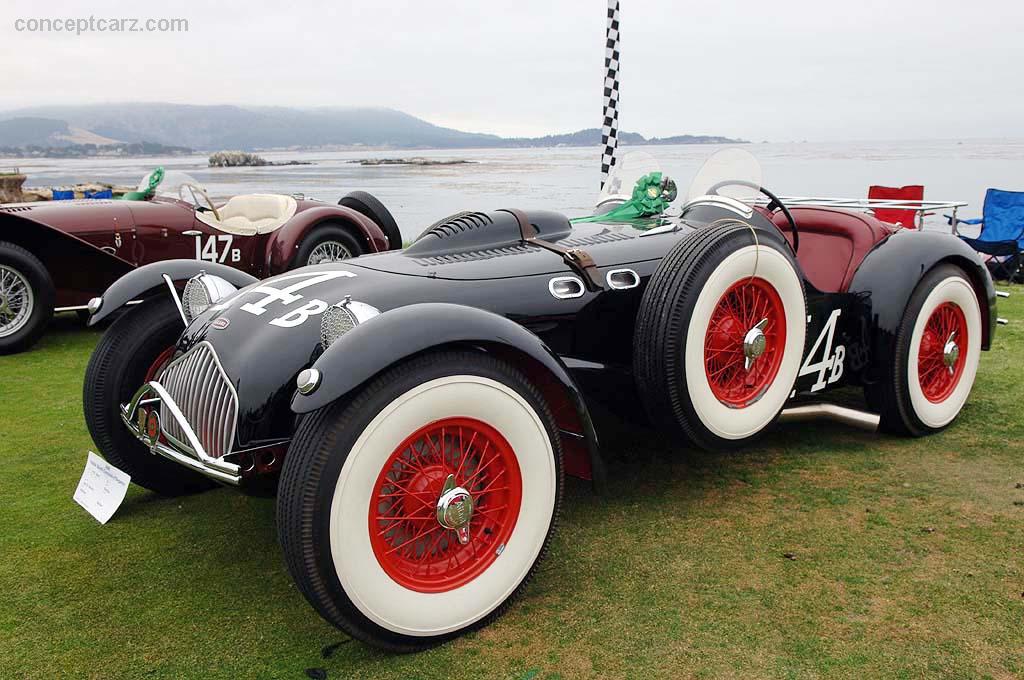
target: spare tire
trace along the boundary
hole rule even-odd
[[[693,232],[677,244],[660,263],[643,295],[634,336],[634,368],[642,401],[654,422],[683,432],[696,446],[711,450],[733,449],[757,437],[773,422],[791,395],[801,363],[806,337],[806,301],[802,278],[788,245],[778,233],[734,221]]]
[[[403,244],[401,232],[395,219],[385,206],[379,200],[369,193],[364,191],[354,191],[347,194],[339,200],[338,204],[356,211],[370,219],[379,226],[387,238],[390,250],[401,249]]]

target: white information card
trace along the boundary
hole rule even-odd
[[[118,469],[90,450],[84,471],[73,497],[76,502],[84,508],[101,523],[105,524],[113,516],[125,497],[131,476]]]

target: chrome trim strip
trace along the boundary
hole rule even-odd
[[[671,222],[642,232],[638,235],[641,238],[660,234],[676,232],[680,228],[679,223]]]
[[[60,313],[76,311],[88,311],[91,313],[95,313],[99,308],[95,310],[91,309],[89,304],[84,305],[61,307],[54,308],[54,313]],[[142,300],[135,300],[125,303],[125,306],[141,304]],[[93,300],[101,300],[101,298],[93,298]],[[101,302],[96,304],[102,304]]]
[[[880,420],[878,415],[832,404],[821,403],[797,406],[789,408],[783,410],[779,418],[779,422],[804,421],[808,420],[827,419],[837,421],[858,428],[873,432],[877,430]]]
[[[172,280],[168,274],[162,274],[162,277],[166,284],[185,327],[189,327],[189,322],[184,311],[180,298]]]
[[[949,209],[955,209],[967,206],[967,202],[962,201],[885,199],[822,197],[787,196],[778,196],[779,200],[789,207],[800,206],[830,207],[837,208],[859,209],[863,210],[876,208],[903,209],[921,212],[932,210]],[[770,200],[765,197],[758,197],[757,202],[764,205]]]
[[[729,210],[736,213],[745,218],[750,218],[753,213],[753,207],[731,197],[719,195],[705,195],[696,198],[688,202],[682,209],[683,213],[689,208],[696,205],[707,204],[712,204]]]
[[[121,416],[122,420],[131,433],[148,447],[152,453],[162,456],[219,481],[238,486],[241,480],[240,466],[209,456],[178,406],[168,392],[157,381],[150,381],[138,389],[128,405],[121,405]],[[187,453],[159,443],[152,445],[144,433],[136,426],[135,415],[139,405],[160,402],[162,409],[166,408],[183,432],[189,443]],[[143,399],[151,393],[156,394],[156,399]]]

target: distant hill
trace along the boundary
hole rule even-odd
[[[70,133],[67,121],[37,117],[19,117],[7,120],[0,120],[0,146],[26,146],[31,145],[50,146],[56,137]]]
[[[86,144],[107,145],[117,144],[119,140],[98,135],[85,129],[69,125],[66,120],[26,116],[0,120],[0,147],[61,147]]]
[[[146,142],[204,150],[339,147],[363,146],[401,148],[450,148],[566,146],[591,146],[600,143],[600,130],[594,129],[537,138],[503,138],[496,135],[466,132],[438,126],[400,111],[384,108],[335,108],[297,109],[281,107],[244,107],[224,105],[211,106],[145,103],[78,106],[34,107],[0,114],[0,147],[56,146],[62,138],[68,143],[101,143],[103,139],[128,143]],[[726,143],[736,141],[721,137],[686,136],[647,140],[639,134],[623,132],[619,138],[626,144],[661,143]]]

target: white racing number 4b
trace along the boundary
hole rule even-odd
[[[260,294],[260,299],[242,304],[240,309],[256,316],[261,316],[267,312],[268,305],[275,303],[287,308],[305,298],[297,292],[320,283],[343,277],[357,277],[351,272],[342,270],[317,273],[300,273],[278,277],[275,282],[298,280],[285,287],[277,288],[265,283],[245,290],[222,303],[215,306],[216,309],[225,309],[234,305],[240,298]],[[321,314],[330,306],[327,302],[311,297],[301,306],[271,320],[270,325],[286,328],[292,328],[303,324],[312,316]]]
[[[841,309],[835,309],[831,313],[824,327],[815,342],[800,370],[799,376],[817,373],[817,379],[810,389],[811,392],[819,391],[829,384],[837,382],[843,374],[846,350],[844,344],[836,345],[833,352],[834,335]],[[814,358],[819,354],[821,349],[821,360],[814,363]]]

